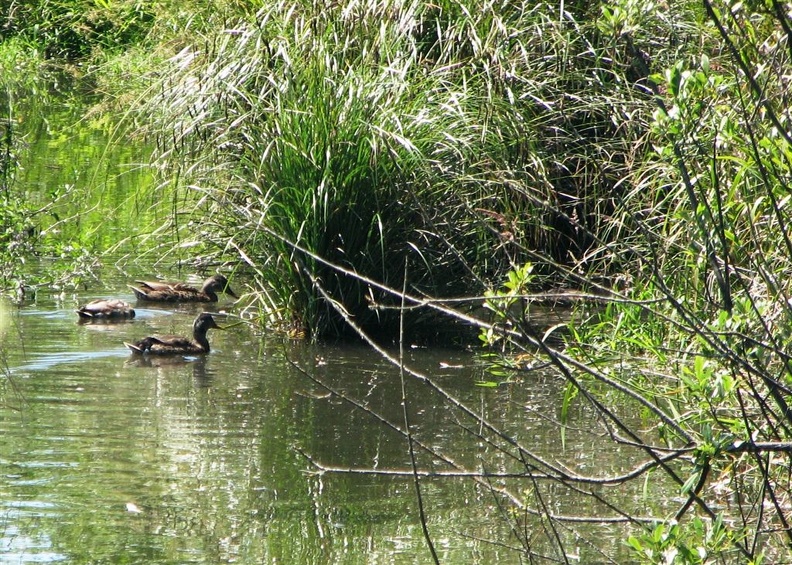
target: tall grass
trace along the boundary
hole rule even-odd
[[[572,15],[553,6],[533,3],[342,2],[331,6],[287,1],[270,3],[252,19],[204,39],[176,56],[144,112],[156,116],[161,163],[179,169],[185,185],[192,186],[203,231],[196,235],[240,256],[254,270],[262,307],[273,315],[320,333],[340,333],[339,320],[313,287],[319,282],[361,323],[388,327],[388,312],[367,307],[387,298],[326,264],[339,266],[393,287],[402,287],[405,271],[410,289],[434,296],[454,296],[479,291],[538,251],[550,257],[548,264],[584,262],[588,268],[607,270],[607,262],[588,252],[597,239],[591,236],[613,205],[610,193],[634,155],[640,128],[619,127],[614,115],[648,116],[648,99],[620,87],[593,53],[591,44]],[[542,265],[543,276],[556,276],[557,272]],[[296,245],[328,262],[296,251]]]

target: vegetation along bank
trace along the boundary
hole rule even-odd
[[[781,555],[792,538],[789,526],[790,365],[790,155],[790,6],[784,3],[672,2],[397,2],[212,1],[175,3],[48,1],[12,3],[0,23],[3,124],[0,170],[2,282],[18,289],[23,258],[67,253],[74,271],[85,270],[110,242],[89,242],[76,253],[50,237],[54,217],[15,189],[27,132],[18,117],[34,111],[30,93],[42,99],[90,98],[89,119],[111,115],[115,141],[150,143],[157,181],[143,200],[169,204],[154,231],[169,237],[143,237],[135,244],[161,250],[188,249],[202,265],[230,264],[251,283],[249,297],[262,325],[317,337],[356,335],[372,340],[400,332],[450,339],[459,327],[476,327],[484,347],[505,352],[498,379],[526,371],[525,355],[539,356],[566,377],[565,409],[579,402],[601,414],[603,438],[645,460],[631,475],[597,478],[607,486],[662,475],[684,500],[664,522],[644,522],[630,509],[607,507],[635,529],[628,542],[638,558],[657,563],[672,553],[687,562],[759,560]],[[488,431],[532,471],[587,490],[594,480],[530,457],[527,447],[510,445],[505,434]],[[561,329],[531,324],[531,306],[557,300],[574,306],[573,321]],[[647,422],[639,431],[619,420],[609,405],[634,405]],[[542,504],[521,493],[508,503],[531,510]]]

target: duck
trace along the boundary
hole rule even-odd
[[[218,302],[217,292],[223,292],[235,298],[239,298],[231,289],[225,276],[217,274],[206,279],[200,289],[182,282],[169,282],[135,281],[139,286],[128,285],[133,291],[138,300],[156,302]]]
[[[90,302],[75,310],[81,320],[110,320],[131,319],[135,317],[135,310],[131,307],[129,303],[119,299],[98,299]]]
[[[134,355],[188,355],[205,354],[210,352],[210,345],[207,338],[207,332],[211,329],[225,329],[217,324],[211,313],[204,312],[198,315],[193,324],[193,339],[179,336],[148,336],[134,343],[123,343]]]

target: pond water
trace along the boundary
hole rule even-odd
[[[68,562],[193,563],[410,563],[430,560],[419,519],[413,483],[408,476],[320,473],[305,457],[327,466],[367,468],[380,471],[410,469],[406,439],[365,411],[328,392],[319,380],[397,426],[402,426],[400,371],[367,348],[353,345],[315,345],[259,335],[244,324],[209,333],[213,352],[203,357],[141,360],[130,355],[122,342],[157,333],[186,333],[200,307],[161,308],[139,305],[135,320],[112,324],[79,324],[73,310],[79,303],[98,297],[115,296],[132,301],[131,292],[120,290],[56,299],[43,297],[19,307],[0,302],[0,332],[6,372],[0,408],[0,563]],[[477,386],[485,367],[471,352],[411,348],[406,362],[497,426],[547,457],[590,469],[596,440],[581,428],[569,427],[564,448],[555,420],[563,393],[562,380],[550,374],[534,373],[497,388]],[[442,563],[514,563],[521,553],[497,498],[468,478],[436,477],[421,480],[429,527]],[[409,379],[407,394],[415,437],[472,471],[486,464],[514,470],[515,464],[486,444],[465,418],[430,388]],[[582,559],[623,554],[619,535],[603,545],[594,527],[567,532]],[[582,501],[555,485],[543,493],[556,512],[580,514]],[[439,471],[450,468],[422,452],[417,457],[421,469]],[[617,456],[597,464],[621,467]],[[537,487],[526,480],[514,493]]]
[[[3,485],[0,501],[0,561],[26,563],[43,561],[181,563],[343,562],[349,555],[368,560],[375,556],[422,555],[422,539],[417,529],[408,480],[377,477],[325,477],[309,474],[311,468],[295,449],[299,446],[326,463],[403,463],[403,444],[374,425],[364,426],[365,418],[304,379],[291,363],[322,372],[336,387],[365,387],[379,409],[399,398],[391,371],[363,348],[312,347],[301,343],[271,343],[242,328],[210,333],[214,351],[206,357],[143,361],[132,358],[121,343],[152,333],[176,333],[190,327],[195,310],[140,309],[133,323],[78,325],[70,301],[41,300],[18,309],[4,303],[1,311],[3,348],[8,369],[1,420]],[[461,558],[468,554],[470,542],[448,550]]]
[[[47,201],[46,191],[100,181],[102,189],[52,216],[53,229],[98,251],[104,265],[74,289],[43,287],[20,303],[0,299],[0,564],[59,563],[213,564],[218,563],[425,563],[431,560],[420,517],[407,440],[403,436],[402,372],[376,352],[358,344],[310,344],[265,334],[231,316],[224,323],[232,328],[209,333],[212,350],[207,356],[148,360],[132,357],[122,343],[153,334],[187,334],[200,307],[137,305],[136,319],[113,324],[79,324],[73,309],[95,298],[116,297],[135,303],[127,284],[136,277],[177,274],[174,263],[133,262],[126,248],[113,257],[100,252],[122,235],[134,235],[139,184],[151,181],[139,167],[129,166],[141,157],[127,147],[108,158],[102,135],[73,135],[66,142],[58,131],[43,130],[29,140],[32,149],[20,179],[25,189]],[[574,402],[565,429],[559,423],[565,381],[551,369],[493,375],[478,351],[406,347],[405,363],[428,379],[405,376],[404,395],[417,448],[416,467],[436,474],[419,482],[429,535],[442,563],[511,563],[557,557],[559,542],[571,562],[619,562],[628,555],[621,524],[581,523],[574,517],[613,515],[561,484],[524,478],[493,478],[482,481],[446,472],[524,472],[527,464],[513,448],[513,441],[530,447],[531,453],[584,474],[621,472],[635,462],[594,433],[596,416]],[[665,509],[638,485],[598,493],[604,500],[612,495],[636,513],[659,514]],[[507,498],[572,519],[553,529],[526,510],[514,511]],[[208,309],[239,314],[246,300],[237,304],[224,300]],[[319,472],[319,466],[371,472]],[[231,282],[237,292],[246,290],[243,276]],[[150,203],[141,206],[149,215],[159,213]]]

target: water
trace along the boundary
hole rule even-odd
[[[95,298],[114,297],[134,301],[125,283],[155,273],[175,279],[174,258],[157,263],[128,254],[137,241],[131,237],[115,256],[99,253],[104,261],[76,284],[44,285],[20,305],[0,301],[0,563],[145,563],[149,564],[284,563],[423,563],[431,561],[421,526],[407,440],[393,428],[403,428],[401,372],[369,348],[351,344],[307,344],[264,334],[245,324],[208,334],[213,352],[200,358],[133,359],[122,343],[157,333],[187,334],[200,307],[138,306],[136,319],[114,324],[78,324],[74,308]],[[597,418],[581,402],[573,404],[566,429],[559,424],[565,381],[552,370],[492,375],[475,351],[406,348],[406,363],[431,378],[429,383],[407,376],[405,389],[413,437],[433,452],[417,449],[417,465],[423,472],[520,472],[526,469],[504,436],[521,443],[535,455],[583,474],[615,474],[631,467],[636,459],[597,434]],[[614,524],[560,522],[553,532],[529,512],[543,507],[557,516],[612,516],[612,512],[556,482],[520,478],[493,478],[481,483],[467,477],[431,476],[419,481],[430,535],[442,563],[512,563],[557,554],[558,538],[572,561],[597,562],[625,557],[624,528]],[[85,194],[84,201],[59,200],[45,228],[63,239],[98,251],[125,237],[135,236],[141,209],[148,225],[155,225],[170,212],[138,199],[140,184],[152,181],[139,167],[140,152],[124,147],[115,156],[105,152],[105,138],[95,132],[65,138],[54,125],[28,140],[31,150],[19,178],[25,190],[49,203],[49,192]],[[634,484],[599,490],[598,494],[635,513],[662,514],[669,509]],[[515,511],[500,491],[528,505],[529,511]],[[224,301],[209,308],[239,313],[240,306]],[[319,467],[376,471],[367,473],[320,472]],[[31,264],[31,273],[42,275],[53,267],[51,258],[42,268]],[[486,430],[482,421],[503,432],[503,438]],[[499,387],[481,387],[482,381],[502,381]],[[233,288],[244,292],[244,280],[234,279]],[[472,420],[459,405],[482,417]],[[624,415],[640,420],[627,406]]]
[[[337,387],[366,387],[378,408],[394,393],[388,368],[361,348],[343,349],[263,340],[244,328],[209,333],[214,352],[204,358],[136,360],[127,353],[121,342],[152,333],[166,333],[190,327],[194,312],[144,309],[132,323],[79,325],[67,304],[43,301],[18,309],[3,303],[3,341],[8,371],[0,424],[3,486],[0,498],[0,544],[3,563],[115,561],[122,557],[131,562],[161,563],[272,562],[342,562],[351,554],[353,560],[368,560],[373,554],[421,556],[422,551],[408,480],[377,477],[315,476],[297,446],[330,465],[354,461],[365,466],[379,460],[403,462],[403,444],[391,440],[377,425],[363,425],[367,418],[320,390],[289,364],[295,361],[312,371],[319,367]]]
[[[0,326],[6,370],[0,415],[0,563],[68,562],[195,563],[415,563],[429,560],[418,517],[414,485],[408,476],[319,473],[306,456],[327,467],[408,470],[410,465],[405,439],[377,418],[402,425],[400,372],[366,347],[350,345],[314,345],[261,335],[244,324],[209,334],[213,352],[204,357],[140,360],[129,355],[122,342],[157,333],[186,333],[200,307],[139,308],[136,319],[115,324],[79,324],[72,308],[107,292],[59,300],[44,296],[20,307],[0,302]],[[560,448],[560,432],[553,422],[562,396],[561,380],[551,374],[527,374],[511,385],[485,389],[475,384],[485,377],[483,364],[470,352],[414,348],[407,351],[408,364],[429,374],[444,390],[541,454],[576,465],[584,473],[592,454],[593,436],[573,426],[567,433],[567,448]],[[432,536],[444,563],[515,563],[520,553],[496,498],[470,479],[438,477],[421,481]],[[416,438],[470,470],[480,470],[482,463],[512,470],[515,463],[483,442],[469,421],[434,391],[410,379],[406,390]],[[552,485],[544,492],[559,513],[581,512],[587,503]],[[437,458],[418,453],[419,466],[424,470],[449,471]],[[376,418],[326,390],[318,380],[375,413]],[[595,543],[609,555],[620,554],[618,537],[610,544]],[[111,294],[132,301],[132,295],[121,290]],[[589,557],[598,553],[584,546],[578,551]],[[515,493],[532,487],[525,479]]]

